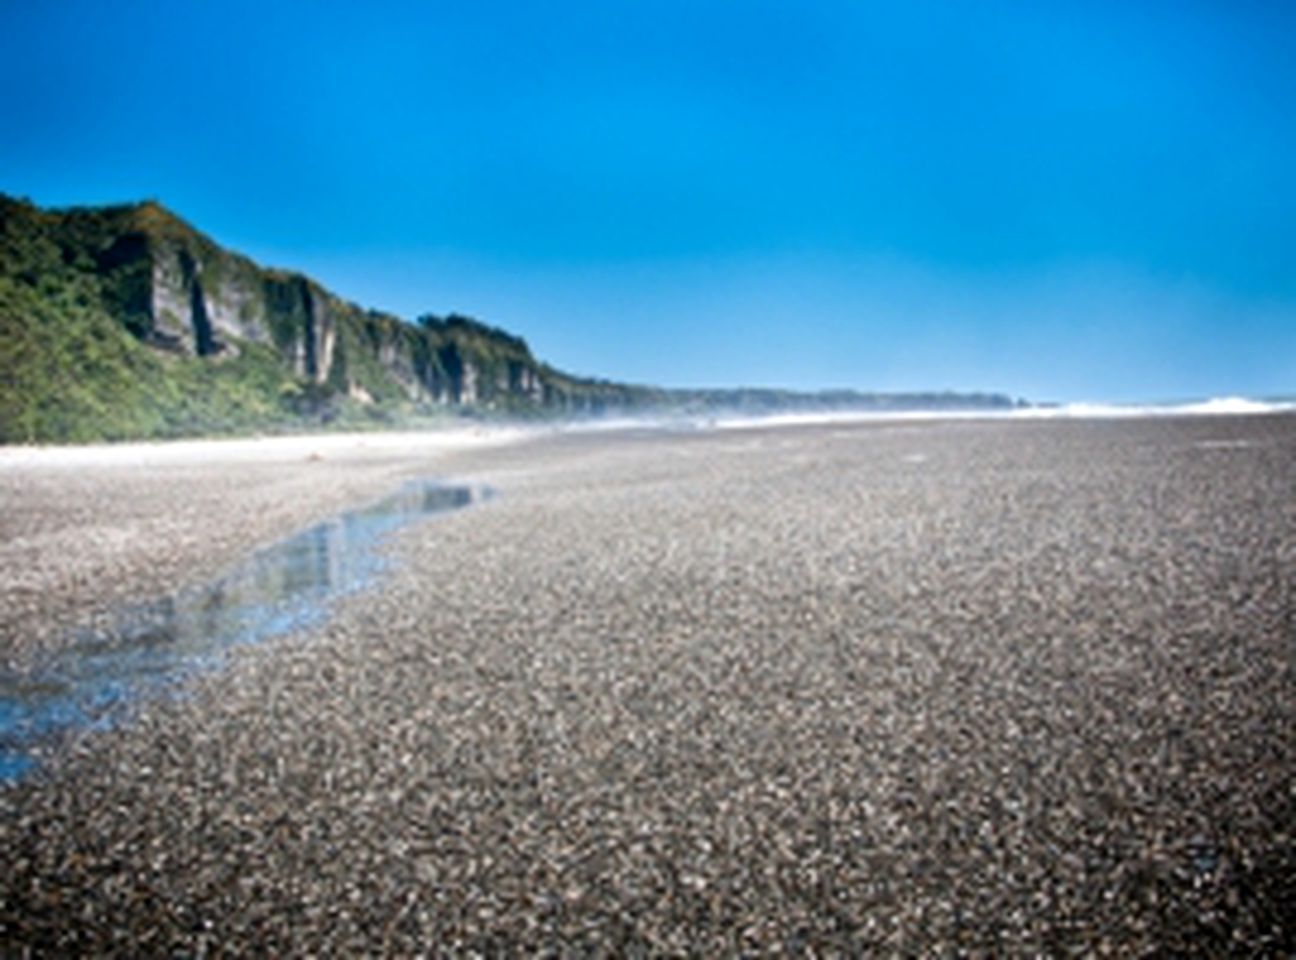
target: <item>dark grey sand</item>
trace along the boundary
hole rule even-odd
[[[104,624],[122,605],[149,601],[211,580],[257,548],[352,507],[386,496],[410,479],[439,475],[447,449],[493,445],[517,435],[499,431],[493,438],[474,430],[426,436],[376,435],[308,437],[107,447],[46,449],[0,448],[0,655],[8,666],[22,666],[65,644],[79,629]]]
[[[379,589],[346,600],[326,627],[239,652],[229,670],[203,678],[186,699],[148,705],[129,730],[77,739],[42,777],[0,793],[0,953],[79,953],[806,953],[1291,953],[1294,944],[1296,752],[1296,416],[1092,422],[967,422],[836,425],[689,435],[573,435],[460,454],[86,473],[10,470],[4,481],[4,551],[7,642],[46,650],[62,625],[92,617],[113,600],[213,572],[253,544],[421,474],[489,481],[501,495],[489,504],[411,527],[389,545],[397,566]],[[101,537],[86,558],[75,549],[80,525]],[[23,582],[49,593],[8,608]]]

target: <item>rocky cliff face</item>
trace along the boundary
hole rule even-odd
[[[144,345],[160,352],[221,362],[253,344],[270,346],[305,388],[361,404],[404,403],[467,408],[546,408],[593,410],[635,398],[634,389],[566,376],[538,363],[523,340],[464,317],[422,317],[416,325],[345,301],[302,274],[260,267],[247,258],[224,249],[155,202],[117,207],[42,211],[24,202],[2,199],[0,217],[23,218],[54,240],[69,260],[97,273],[108,311]]]
[[[575,413],[651,408],[676,414],[769,413],[790,410],[1004,409],[1014,402],[1001,395],[801,393],[779,390],[661,390],[573,377],[537,361],[524,340],[466,317],[426,315],[413,323],[345,301],[300,273],[266,268],[223,248],[156,203],[50,211],[0,195],[0,443],[178,436],[309,426],[323,422],[394,424],[449,410]]]

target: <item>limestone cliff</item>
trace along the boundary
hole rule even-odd
[[[285,396],[309,395],[316,404],[327,397],[362,405],[524,410],[528,409],[599,410],[609,405],[634,403],[650,395],[648,391],[567,376],[538,363],[523,340],[465,317],[423,317],[416,324],[345,301],[301,273],[265,268],[223,248],[157,203],[49,211],[0,196],[0,221],[9,237],[35,232],[58,248],[63,265],[93,276],[105,310],[142,345],[162,353],[220,363],[255,345],[272,349],[291,376],[281,387]]]
[[[781,390],[662,390],[570,376],[536,360],[524,340],[464,316],[423,316],[412,322],[350,303],[299,272],[266,268],[220,246],[155,202],[97,208],[45,209],[0,195],[0,442],[109,439],[301,428],[319,424],[409,423],[453,413],[561,414],[654,409],[683,415],[835,409],[895,410],[1006,407],[1014,402],[1001,395],[804,393]]]

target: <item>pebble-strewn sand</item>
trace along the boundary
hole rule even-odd
[[[111,600],[223,565],[252,543],[420,474],[484,479],[501,494],[491,503],[406,530],[389,548],[400,563],[378,591],[349,599],[325,628],[247,651],[184,700],[152,705],[129,731],[83,738],[46,777],[0,793],[0,953],[292,953],[869,954],[894,952],[1290,954],[1296,946],[1296,822],[1296,416],[1099,422],[972,422],[822,426],[707,434],[568,436],[440,455],[75,472],[4,473],[4,624],[11,644]],[[33,567],[43,595],[17,614],[7,607],[25,581],[13,558]],[[74,549],[81,534],[97,537],[89,564]]]
[[[122,604],[151,600],[212,579],[260,545],[275,541],[343,510],[387,495],[409,479],[438,475],[448,451],[480,449],[519,439],[521,432],[497,429],[408,434],[339,435],[55,448],[0,447],[0,656],[8,666],[24,666],[66,643],[78,629],[104,624]]]

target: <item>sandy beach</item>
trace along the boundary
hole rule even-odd
[[[1296,899],[1296,415],[1100,420],[975,420],[806,424],[724,431],[634,430],[396,441],[362,438],[125,449],[113,455],[0,451],[0,647],[11,670],[24,670],[121,606],[207,581],[257,547],[421,476],[489,484],[493,500],[402,529],[384,547],[391,569],[376,587],[342,600],[322,626],[234,652],[226,668],[189,682],[183,696],[146,701],[126,728],[76,737],[39,774],[0,791],[0,951],[7,955],[407,954],[834,955],[979,953],[1281,955],[1296,949],[1290,906]]]

